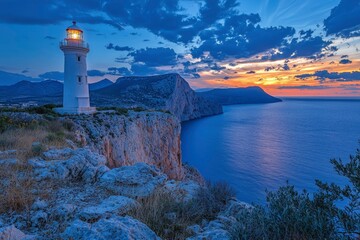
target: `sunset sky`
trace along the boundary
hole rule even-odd
[[[106,78],[114,80],[121,76],[150,75],[177,72],[185,78],[193,88],[241,87],[259,85],[271,94],[278,96],[360,96],[360,0],[178,0],[30,0],[0,0],[0,82],[6,77],[19,79],[19,74],[25,79],[35,81],[46,79],[63,80],[63,54],[59,48],[59,43],[65,36],[65,30],[74,19],[84,31],[85,40],[90,44],[90,52],[88,56],[88,68],[91,81],[97,81]]]

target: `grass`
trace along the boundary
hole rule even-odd
[[[41,155],[42,152],[48,150],[49,147],[63,148],[68,146],[67,139],[74,140],[74,134],[71,132],[73,125],[71,121],[48,120],[43,119],[38,121],[34,120],[27,122],[22,122],[15,119],[11,119],[2,115],[0,119],[4,119],[0,124],[2,130],[0,133],[0,151],[12,150],[16,150],[15,155],[10,155],[6,158],[17,158],[16,164],[0,164],[0,213],[15,211],[29,210],[32,203],[37,196],[34,191],[38,185],[32,177],[32,168],[27,162],[30,158]],[[46,188],[36,192],[47,192]]]
[[[201,223],[203,219],[213,220],[221,210],[223,210],[227,203],[234,195],[234,191],[227,185],[222,183],[212,184],[209,183],[207,186],[199,188],[193,199],[187,202],[179,201],[172,193],[165,190],[158,190],[148,197],[139,200],[141,204],[138,208],[130,212],[129,215],[130,215],[146,224],[159,236],[164,239],[171,239],[178,240],[185,239],[192,234],[185,230],[190,226]]]

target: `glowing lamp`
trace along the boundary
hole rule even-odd
[[[74,21],[72,26],[71,26],[66,29],[67,35],[67,39],[70,40],[81,40],[82,42],[83,38],[83,31],[77,26],[75,21]]]

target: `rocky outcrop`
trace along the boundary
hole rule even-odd
[[[26,235],[21,231],[14,226],[12,225],[6,227],[0,228],[0,240],[24,240],[26,237]]]
[[[36,181],[51,180],[61,180],[68,179],[79,180],[83,180],[86,182],[93,182],[100,176],[109,169],[105,166],[106,160],[104,156],[92,152],[88,149],[81,149],[73,150],[66,148],[67,149],[55,150],[51,150],[46,152],[42,154],[43,158],[40,157],[29,160],[29,164],[34,168],[34,173]]]
[[[100,113],[93,116],[88,116],[84,117],[78,116],[72,118],[76,125],[79,140],[90,147],[94,151],[105,156],[107,160],[107,165],[111,168],[132,165],[139,162],[143,162],[155,166],[165,173],[171,178],[176,179],[181,179],[183,175],[181,156],[180,139],[180,123],[178,119],[170,114],[159,112],[144,112],[129,112],[128,115],[120,115],[113,113]]]
[[[167,75],[162,75],[147,77],[129,77],[119,78],[115,84],[97,91],[94,91],[91,97],[94,105],[101,106],[139,107],[147,109],[159,109],[169,111],[179,118],[182,121],[184,121],[222,113],[222,107],[218,104],[207,100],[199,96],[192,90],[187,82],[178,74],[165,74]]]
[[[99,183],[102,187],[111,191],[116,194],[132,197],[144,197],[148,196],[165,183],[167,176],[162,173],[157,169],[144,163],[138,163],[134,165],[127,167],[128,166],[113,169],[107,172],[100,178]]]
[[[101,219],[93,224],[82,221],[78,219],[71,223],[69,227],[65,231],[62,235],[62,239],[73,239],[84,240],[88,239],[97,240],[113,239],[130,240],[136,239],[139,240],[160,240],[160,238],[150,229],[144,224],[137,220],[127,216],[123,217],[114,216],[107,219]]]
[[[261,88],[257,86],[252,87],[240,88],[236,88],[214,89],[209,91],[199,92],[197,94],[209,100],[209,101],[213,101],[218,103],[222,105],[245,104],[264,103],[270,103],[281,102],[282,100],[278,98],[272,96],[267,93]]]

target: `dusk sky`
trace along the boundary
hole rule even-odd
[[[239,87],[259,85],[272,95],[280,96],[360,96],[360,0],[179,0],[0,0],[0,70],[3,75],[21,74],[27,76],[29,80],[53,79],[62,80],[63,62],[63,54],[59,47],[59,43],[65,36],[65,30],[74,19],[84,31],[84,38],[90,45],[90,52],[87,58],[90,81],[97,81],[106,77],[115,81],[119,76],[150,75],[177,72],[186,79],[193,88]]]

